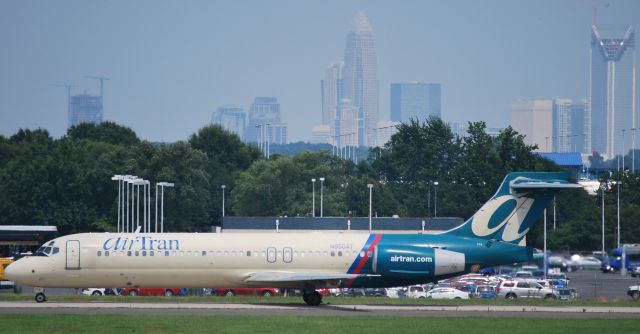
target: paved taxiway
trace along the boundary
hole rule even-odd
[[[217,315],[238,316],[251,315],[274,316],[384,316],[457,317],[480,316],[503,317],[558,318],[640,318],[640,307],[557,307],[535,306],[486,306],[474,305],[452,306],[418,306],[394,305],[390,306],[376,305],[322,305],[318,307],[310,307],[298,304],[225,304],[203,303],[135,303],[97,302],[48,302],[39,304],[34,302],[0,302],[0,314],[83,314],[87,315],[98,314],[147,315]]]

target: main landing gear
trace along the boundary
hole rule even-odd
[[[35,287],[34,289],[35,295],[35,301],[38,303],[43,303],[43,302],[47,301],[45,293],[44,288]]]
[[[318,292],[314,290],[310,290],[310,291],[305,290],[303,293],[303,299],[307,305],[312,306],[317,306],[321,304],[322,302],[322,295]]]

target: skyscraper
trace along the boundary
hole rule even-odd
[[[103,121],[102,104],[102,100],[100,96],[95,96],[87,94],[78,94],[70,97],[69,105],[70,104],[68,119],[68,128],[83,123],[90,123],[99,124]]]
[[[363,12],[358,12],[355,16],[348,34],[346,42],[343,73],[344,97],[350,100],[360,111],[364,117],[364,134],[359,136],[358,145],[372,145],[375,141],[373,130],[379,118],[378,103],[379,86],[377,74],[377,59],[374,44],[374,38],[373,31],[368,19]]]
[[[628,135],[623,145],[623,130],[635,128],[637,120],[636,101],[635,33],[633,27],[630,26],[624,29],[606,29],[594,25],[591,30],[590,69],[590,103],[592,146],[592,150],[596,151],[607,158],[612,158],[618,154],[622,154],[622,147],[630,148],[631,140]]]
[[[540,152],[550,152],[552,141],[552,100],[518,100],[512,102],[511,119],[511,125],[514,130],[525,136],[524,141],[526,145],[537,145]]]
[[[287,125],[281,122],[280,105],[275,97],[256,97],[250,107],[249,114],[249,118],[246,129],[245,138],[245,142],[259,142],[266,140],[272,143],[278,133],[278,142],[282,143],[286,142]],[[274,127],[274,131],[269,129]]]
[[[235,105],[224,105],[219,107],[216,112],[212,116],[212,123],[221,125],[225,129],[230,132],[235,133],[242,140],[244,140],[244,136],[246,124],[246,114],[241,106]]]
[[[335,117],[337,104],[342,99],[343,93],[343,85],[342,72],[344,64],[342,61],[330,62],[330,66],[326,68],[324,78],[321,83],[322,107],[322,124],[333,124]]]
[[[431,117],[441,118],[441,84],[415,83],[397,83],[391,84],[390,97],[390,117],[392,121],[403,122],[407,122],[412,119],[415,119],[422,122]]]
[[[587,101],[583,100],[576,102],[570,99],[553,99],[553,122],[552,147],[554,152],[576,152],[589,153],[590,129],[590,123],[588,117],[588,105]]]

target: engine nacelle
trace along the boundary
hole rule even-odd
[[[407,246],[377,245],[374,250],[373,261],[373,272],[377,274],[389,276],[404,276],[429,277],[463,272],[465,267],[465,254],[431,247]]]

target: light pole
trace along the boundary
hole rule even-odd
[[[637,128],[636,129],[635,127],[630,129],[634,132],[632,132],[632,172],[635,173],[635,132]]]
[[[314,178],[311,179],[312,185],[312,217],[316,218],[315,217],[315,185],[316,179]]]
[[[225,215],[225,191],[226,185],[222,184],[224,185],[221,185],[222,193],[222,216],[224,219]]]
[[[434,181],[434,213],[434,217],[438,218],[437,217],[437,190],[438,182],[436,181]]]
[[[620,181],[616,181],[617,191],[617,246],[619,249],[620,245],[620,234],[621,236],[620,229],[620,186],[621,182]]]
[[[367,186],[369,190],[369,233],[373,232],[372,231],[372,192],[373,184],[367,184]]]
[[[543,262],[544,260],[543,267],[544,272],[543,275],[543,279],[547,279],[548,268],[547,255],[547,220],[546,207],[543,212],[544,216],[543,223],[544,224],[543,229],[544,238],[543,239]]]
[[[325,178],[324,177],[320,177],[319,179],[321,183],[320,203],[320,217],[323,217],[323,184],[325,180]]]
[[[161,188],[161,232],[162,234],[164,230],[163,227],[163,207],[164,191],[164,187],[174,187],[174,183],[164,182],[160,182],[156,184],[159,185]]]
[[[604,195],[604,190],[605,186],[603,184],[601,188],[602,194],[602,199],[601,203],[602,209],[602,253],[604,257],[605,251],[605,220]]]
[[[626,170],[625,169],[625,145],[624,147],[625,141],[625,135],[626,129],[622,129],[621,132],[622,130],[622,171]]]
[[[116,181],[118,181],[118,200],[117,219],[117,231],[119,234],[120,230],[120,225],[121,221],[120,220],[121,200],[122,177],[122,175],[114,175],[111,179],[111,180]]]

